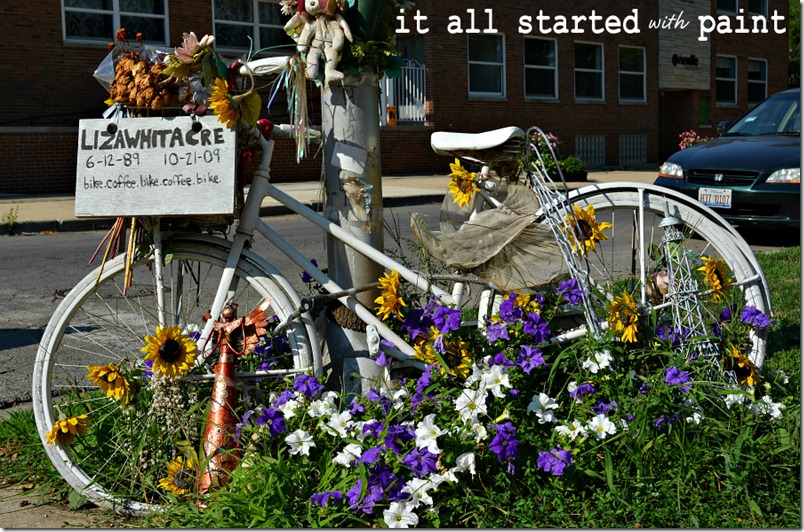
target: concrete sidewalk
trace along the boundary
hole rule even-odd
[[[109,229],[114,219],[106,218],[77,218],[74,213],[75,199],[73,195],[51,196],[26,196],[0,195],[0,235]],[[442,201],[450,179],[444,175],[383,176],[382,189],[385,206],[395,207]],[[569,188],[576,188],[597,183],[626,182],[653,183],[659,172],[652,170],[590,172],[586,181],[568,183]],[[305,204],[312,205],[323,200],[323,192],[320,182],[277,183],[280,189]],[[271,198],[266,198],[262,203],[261,216],[289,214],[291,211]]]

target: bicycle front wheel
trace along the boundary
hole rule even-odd
[[[190,458],[197,451],[212,385],[211,361],[196,361],[185,375],[174,379],[156,378],[144,359],[145,336],[156,336],[159,298],[163,301],[166,326],[175,326],[173,335],[182,330],[181,343],[203,325],[203,317],[210,309],[228,254],[228,241],[199,235],[189,235],[166,240],[162,297],[158,298],[152,253],[135,262],[131,269],[132,285],[124,292],[123,285],[126,269],[122,256],[108,262],[100,275],[97,269],[72,288],[52,317],[41,340],[34,367],[33,398],[37,428],[51,462],[70,485],[89,500],[122,513],[137,514],[157,509],[174,497],[192,493],[200,464]],[[269,331],[252,355],[241,357],[239,366],[258,371],[259,378],[241,382],[251,396],[267,390],[271,382],[296,373],[321,371],[310,340],[312,326],[305,316],[290,321],[281,334],[271,337],[270,328],[289,317],[298,306],[298,296],[284,279],[268,265],[246,252],[237,265],[231,301],[238,305],[238,315],[243,316],[269,298]],[[101,389],[96,377],[104,375]],[[64,430],[53,432],[58,424]]]
[[[751,249],[730,224],[712,210],[685,196],[657,186],[629,183],[611,183],[586,187],[571,192],[567,200],[576,213],[581,212],[578,223],[586,237],[599,230],[599,236],[586,254],[594,307],[602,325],[606,328],[612,302],[626,294],[639,308],[656,314],[657,323],[664,323],[664,332],[671,335],[681,333],[686,324],[679,323],[679,316],[689,318],[693,313],[698,317],[687,322],[702,325],[703,330],[686,332],[705,336],[717,332],[724,320],[738,320],[740,311],[749,305],[767,316],[772,315],[769,289],[763,272]],[[697,301],[695,308],[686,308],[672,317],[674,310],[668,299],[665,275],[669,268],[677,270],[676,284],[680,275],[685,276],[698,288],[694,293],[688,293],[686,301]],[[764,327],[753,327],[745,338],[736,339],[737,346],[760,370],[765,359],[766,337]],[[667,244],[666,211],[676,220],[681,240]],[[668,250],[680,250],[671,263]],[[687,271],[678,273],[681,265]],[[682,258],[686,265],[677,264]]]

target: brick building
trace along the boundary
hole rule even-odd
[[[786,88],[788,67],[786,31],[788,8],[787,0],[659,0],[654,2],[525,0],[441,2],[420,0],[404,20],[408,34],[399,34],[399,50],[427,67],[425,96],[417,103],[425,109],[424,122],[404,121],[381,128],[383,174],[434,173],[445,170],[446,161],[430,152],[428,135],[435,130],[478,131],[510,125],[537,125],[559,137],[561,155],[578,154],[591,168],[656,167],[677,148],[678,134],[689,129],[712,137],[720,121],[734,119],[767,95]],[[281,30],[284,21],[274,0],[61,0],[32,0],[0,7],[0,44],[6,52],[3,106],[0,110],[0,193],[23,194],[66,193],[73,192],[78,119],[100,117],[107,93],[92,76],[116,28],[124,26],[149,36],[153,45],[176,46],[184,31],[215,34],[217,50],[233,58],[245,51],[246,35],[252,35],[257,48],[288,42]],[[278,142],[273,178],[280,180],[319,179],[321,156],[295,164],[292,144]],[[717,27],[702,40],[700,17],[710,17]],[[283,120],[275,104],[271,118]],[[315,91],[311,91],[311,108],[317,109]]]

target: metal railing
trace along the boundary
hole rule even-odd
[[[427,69],[424,65],[414,60],[405,59],[401,72],[401,76],[393,78],[383,77],[380,81],[381,96],[380,101],[381,108],[380,117],[381,125],[388,125],[394,121],[389,120],[389,108],[395,108],[395,116],[390,117],[398,122],[424,123],[426,119],[426,91]]]

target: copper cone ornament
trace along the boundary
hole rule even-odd
[[[203,439],[201,463],[203,468],[198,487],[199,493],[206,493],[212,488],[225,485],[229,479],[229,474],[237,465],[242,455],[239,444],[234,437],[238,418],[235,411],[239,401],[239,391],[236,385],[235,375],[238,356],[250,350],[259,343],[259,336],[265,334],[270,300],[266,300],[245,318],[236,318],[236,305],[227,305],[221,313],[221,319],[213,324],[213,339],[217,338],[217,346],[220,351],[219,358],[213,369],[215,375],[209,411]]]

